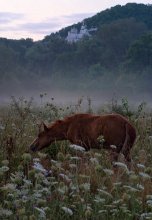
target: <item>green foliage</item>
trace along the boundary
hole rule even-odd
[[[12,84],[14,84],[13,80],[22,83],[28,82],[29,87],[36,85],[37,81],[43,83],[42,80],[50,81],[49,86],[67,88],[67,82],[70,82],[69,89],[88,89],[101,88],[106,90],[110,90],[116,87],[126,89],[130,88],[135,91],[146,92],[150,93],[151,89],[150,85],[152,64],[151,43],[152,17],[152,7],[147,5],[141,4],[130,3],[123,6],[118,5],[116,6],[101,12],[90,18],[84,20],[87,28],[97,27],[97,31],[93,33],[91,37],[86,37],[76,43],[69,44],[65,39],[69,31],[72,27],[76,27],[79,31],[82,23],[79,23],[63,29],[57,33],[49,35],[42,40],[37,42],[33,42],[32,39],[10,40],[2,38],[0,40],[0,82],[4,83],[4,88],[6,87],[4,82],[8,82],[11,79]]]
[[[142,72],[144,69],[149,67],[151,70],[152,66],[152,35],[151,33],[143,36],[138,40],[134,43],[133,44],[128,51],[128,64],[129,68],[136,70],[134,71]]]

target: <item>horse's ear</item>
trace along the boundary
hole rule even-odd
[[[42,123],[37,123],[38,129],[38,133],[40,134],[42,130]]]
[[[43,125],[44,131],[48,131],[49,130],[45,123],[43,121]]]

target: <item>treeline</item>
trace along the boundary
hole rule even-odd
[[[86,82],[86,87],[97,85],[100,87],[100,82],[107,82],[110,86],[114,85],[119,87],[125,82],[128,86],[132,87],[136,86],[148,91],[152,90],[150,81],[152,80],[152,6],[141,4],[130,3],[123,6],[116,6],[101,12],[91,18],[85,19],[85,23],[88,28],[94,27],[98,28],[97,32],[91,37],[86,37],[77,43],[69,44],[65,39],[69,30],[73,27],[80,29],[81,23],[68,27],[54,34],[47,36],[41,41],[33,42],[33,39],[10,40],[4,39],[0,39],[0,81],[17,78],[19,80],[39,78],[45,77],[54,80],[60,79],[61,84],[67,79],[73,81],[77,80],[77,86],[81,85],[81,81]]]

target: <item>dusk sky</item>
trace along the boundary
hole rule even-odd
[[[112,0],[114,1],[106,0],[0,0],[0,37],[4,37],[13,39],[28,38],[32,38],[35,40],[43,39],[45,36],[57,31],[64,27],[81,21],[85,18],[90,17],[98,12],[119,4],[124,5],[129,2],[143,3],[147,4],[151,2],[151,0],[137,0],[133,1],[121,0]]]

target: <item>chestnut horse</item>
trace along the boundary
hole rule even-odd
[[[76,114],[66,118],[62,120],[58,120],[49,126],[47,127],[43,122],[43,127],[44,127],[43,131],[39,133],[37,138],[33,142],[30,146],[31,151],[38,151],[44,148],[49,146],[52,142],[60,140],[69,140],[73,144],[80,145],[88,151],[90,148],[94,148],[101,149],[101,145],[99,142],[99,137],[102,135],[104,138],[103,148],[107,149],[112,151],[109,152],[113,152],[115,156],[112,159],[117,160],[120,152],[124,154],[126,161],[130,162],[130,151],[133,145],[136,138],[136,133],[135,129],[129,122],[126,118],[118,114],[109,114],[101,116],[89,114]],[[115,147],[110,146],[114,145]]]

